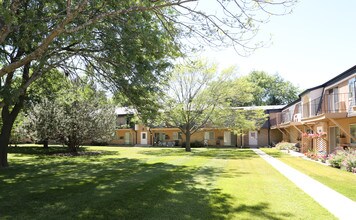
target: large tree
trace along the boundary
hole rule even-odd
[[[265,121],[265,116],[263,111],[255,110],[251,110],[247,113],[242,110],[234,108],[232,100],[238,100],[242,103],[251,101],[254,97],[247,95],[246,91],[250,91],[252,85],[243,79],[237,80],[233,78],[231,72],[222,71],[222,73],[218,74],[216,64],[210,64],[206,61],[199,60],[197,61],[192,61],[185,65],[177,65],[166,88],[166,95],[162,97],[161,105],[163,110],[162,115],[163,121],[169,126],[178,127],[186,137],[186,151],[190,151],[190,144],[191,136],[202,128],[207,127],[228,128],[236,133],[243,133],[247,130],[252,130],[261,125],[260,121]],[[246,92],[238,91],[239,89]]]
[[[34,138],[48,144],[48,140],[55,140],[68,146],[69,152],[76,153],[79,147],[86,142],[90,141],[101,142],[107,142],[111,140],[115,127],[115,109],[108,101],[103,93],[95,88],[89,83],[78,82],[77,80],[70,88],[65,91],[62,90],[60,95],[50,101],[46,98],[37,103],[28,111],[28,115],[25,120],[28,129],[33,134]]]
[[[129,0],[123,1],[101,0],[69,0],[65,1],[49,0],[2,0],[0,11],[0,102],[2,122],[0,134],[0,167],[8,167],[7,156],[7,146],[14,121],[24,105],[28,87],[36,80],[52,69],[58,68],[67,74],[82,72],[92,69],[88,74],[105,84],[107,88],[123,93],[130,100],[131,104],[139,106],[148,106],[145,95],[154,96],[158,85],[167,78],[163,71],[170,65],[169,59],[177,56],[178,46],[183,45],[177,40],[185,38],[184,45],[189,41],[194,45],[234,46],[239,53],[250,52],[261,45],[251,41],[261,23],[266,22],[271,14],[282,13],[287,13],[288,9],[295,0],[258,1],[254,0],[246,1],[227,1],[215,0],[214,11],[208,12],[203,10],[204,1],[190,0],[145,0],[139,1]]]
[[[250,103],[246,103],[249,105],[254,105],[258,106],[265,105],[280,105],[287,104],[297,99],[300,91],[298,87],[291,82],[284,79],[278,74],[271,75],[263,71],[254,71],[247,75],[246,80],[250,82],[254,85],[254,90],[252,93],[254,97],[253,101]]]
[[[224,87],[220,87],[214,81],[214,77],[217,73],[217,66],[213,64],[209,64],[204,61],[193,61],[186,65],[177,65],[172,75],[172,79],[168,83],[166,96],[162,100],[162,105],[164,109],[163,114],[163,120],[167,122],[167,124],[178,128],[182,131],[186,138],[186,151],[190,151],[190,136],[211,121],[216,112],[224,103]]]

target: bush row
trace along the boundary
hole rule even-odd
[[[345,170],[349,171],[350,172],[356,173],[356,150],[345,150],[342,148],[336,148],[334,152],[329,155],[327,160],[331,165],[331,166]]]
[[[281,150],[290,150],[299,151],[299,143],[293,143],[285,142],[281,142],[275,145],[276,149]]]

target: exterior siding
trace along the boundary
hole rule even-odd
[[[258,146],[263,146],[261,147],[268,146],[268,129],[262,129],[258,131]]]
[[[283,136],[281,132],[277,130],[270,130],[271,139],[271,143],[272,145],[280,142],[284,139],[283,138],[282,136]]]
[[[130,141],[130,143],[128,145],[132,145],[136,144],[136,132],[132,129],[117,129],[115,132],[115,138],[112,140],[111,140],[110,144],[119,145],[127,145],[125,142],[125,133],[129,132],[131,136]]]
[[[138,125],[134,127],[136,128],[135,129],[137,133],[137,140],[136,144],[142,144],[142,142],[141,137],[143,132],[146,132],[147,136],[146,139],[147,137],[147,145],[152,145],[151,137],[151,133],[149,129],[147,129],[149,128],[143,125]]]
[[[156,129],[151,129],[151,143],[155,144],[155,139],[154,141],[155,135],[155,134],[164,133],[165,133],[165,142],[177,142],[178,145],[182,145],[183,141],[185,138],[184,134],[183,133],[181,139],[177,140],[174,140],[174,136],[173,133],[177,132],[181,132],[180,129],[176,128],[171,128],[167,129],[163,128],[154,128]]]

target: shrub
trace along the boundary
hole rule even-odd
[[[276,149],[281,150],[290,150],[294,149],[294,144],[287,142],[281,142],[277,144],[276,145]]]
[[[344,159],[341,164],[341,169],[347,170],[347,171],[351,172],[356,173],[356,151],[354,150],[352,151],[347,152],[347,156]]]
[[[91,141],[91,145],[94,146],[105,146],[109,145],[108,142],[104,141],[99,141],[93,140],[95,141]]]
[[[193,141],[195,142],[191,142],[190,145],[191,148],[197,148],[204,147],[204,143],[199,141]],[[186,142],[183,142],[182,144],[182,148],[183,146],[185,149],[186,145]]]
[[[321,154],[319,155],[318,156],[318,160],[322,162],[323,163],[325,163],[327,159],[327,158],[326,154]]]
[[[191,143],[191,147],[194,148],[204,147],[204,143],[199,141],[196,141]]]
[[[347,156],[347,152],[341,148],[336,148],[335,151],[328,156],[328,161],[331,165],[333,167],[340,168],[342,164],[342,163],[346,157]]]

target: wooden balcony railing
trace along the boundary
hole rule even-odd
[[[273,115],[270,115],[270,120],[271,126],[277,126],[275,125],[285,124],[291,122],[292,118],[290,113],[289,111],[285,111],[285,112],[274,113]]]
[[[348,112],[353,110],[352,106],[356,105],[355,99],[351,97],[349,93],[338,93],[336,94],[326,94],[310,101],[311,102],[302,103],[302,114],[299,112],[293,114],[288,111],[273,114],[270,117],[271,126],[275,126],[288,123],[292,121],[300,121],[300,118],[305,119],[327,113],[343,113]]]
[[[303,103],[303,113],[302,117],[305,118],[316,116],[321,114],[330,113],[340,113],[347,112],[349,109],[351,101],[349,93],[339,93],[335,94],[327,94],[321,97],[319,97],[309,102],[305,103]]]

